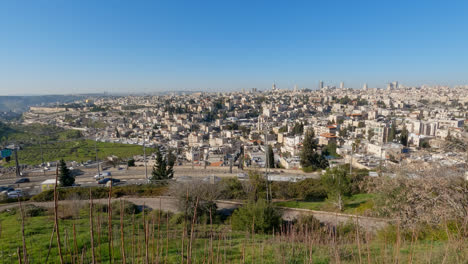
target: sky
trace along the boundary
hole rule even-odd
[[[226,91],[255,88],[270,89],[274,81],[279,89],[305,88],[316,89],[321,79],[327,85],[338,85],[343,81],[346,87],[361,88],[365,82],[371,87],[385,87],[387,82],[396,81],[406,85],[438,84],[443,85],[468,84],[468,1],[433,1],[429,0],[391,1],[330,0],[326,1],[242,1],[175,1],[112,1],[16,0],[12,1],[0,1],[0,95],[95,93],[149,93],[163,91]]]

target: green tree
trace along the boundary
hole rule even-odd
[[[396,136],[396,125],[393,121],[388,135],[387,142],[393,142]]]
[[[327,169],[326,173],[321,176],[321,182],[327,192],[327,196],[329,200],[333,201],[340,211],[342,211],[344,206],[343,200],[345,196],[349,196],[351,189],[351,184],[350,180],[347,176],[347,170],[341,167],[336,167],[332,169]]]
[[[158,181],[172,179],[174,173],[173,168],[175,161],[175,156],[173,155],[171,150],[168,150],[167,154],[163,156],[159,147],[157,147],[156,150],[156,160],[152,170],[152,174],[151,181]]]
[[[254,230],[254,232],[262,233],[266,233],[278,228],[281,222],[281,215],[271,204],[266,202],[263,198],[255,202],[251,201],[247,204],[241,207],[234,212],[231,219],[232,228],[235,230],[240,230],[249,231]]]
[[[371,140],[375,134],[373,129],[369,129],[368,132],[367,140],[368,139],[370,142]]]
[[[400,135],[400,143],[405,146],[409,145],[408,144],[408,131],[406,127],[406,125],[404,125],[402,131]]]
[[[304,128],[304,124],[302,123],[295,123],[294,127],[293,128],[293,134],[295,135],[299,135],[303,134]]]
[[[287,133],[288,132],[288,128],[285,124],[285,126],[281,127],[278,132],[281,133]]]
[[[273,149],[271,145],[269,145],[267,151],[267,156],[268,162],[267,164],[269,168],[275,168],[275,164],[274,155]]]
[[[71,186],[73,185],[75,181],[75,177],[72,175],[71,171],[67,168],[66,163],[62,158],[59,163],[59,176],[60,186],[63,187]]]
[[[322,169],[328,167],[328,162],[324,156],[317,153],[317,147],[318,149],[317,143],[315,140],[315,134],[313,129],[309,129],[306,133],[305,137],[303,141],[303,147],[300,156],[301,160],[300,160],[302,168],[309,171],[311,170]]]
[[[135,167],[135,161],[132,157],[132,159],[129,159],[127,162],[127,166],[130,167]]]

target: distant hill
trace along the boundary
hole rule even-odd
[[[56,103],[58,104],[72,102],[76,100],[85,98],[85,95],[44,95],[40,96],[0,96],[0,112],[10,112],[8,111],[20,113],[28,110],[29,106],[36,106],[52,104]]]

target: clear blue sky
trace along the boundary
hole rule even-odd
[[[279,88],[292,88],[295,83],[300,87],[316,88],[319,80],[335,85],[342,81],[349,87],[360,87],[367,81],[371,87],[384,87],[386,82],[397,80],[404,84],[468,84],[468,1],[351,1],[243,1],[239,0],[227,1],[117,1],[14,0],[0,2],[0,95],[15,94],[71,93],[90,92],[145,92],[175,90],[198,90],[217,91],[256,87],[260,89],[270,88],[274,80]]]

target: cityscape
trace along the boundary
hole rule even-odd
[[[467,2],[393,1],[389,3],[360,1],[310,2],[120,1],[38,1],[0,3],[0,33],[4,37],[0,43],[0,263],[93,263],[178,263],[182,264],[249,263],[468,263],[468,103]]]

